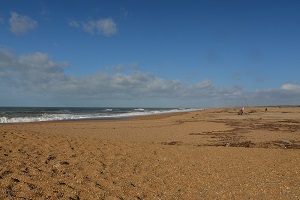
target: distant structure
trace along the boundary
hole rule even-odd
[[[244,99],[246,103],[247,107],[249,107],[248,103],[245,97],[244,98]]]

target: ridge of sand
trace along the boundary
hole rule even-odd
[[[125,120],[105,121],[88,121],[50,122],[15,124],[0,124],[0,199],[133,199],[300,199],[300,107],[268,107],[267,113],[263,107],[246,108],[246,115],[237,115],[238,108],[222,108],[186,113],[181,113],[138,117]]]

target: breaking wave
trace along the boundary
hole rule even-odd
[[[37,122],[53,121],[76,120],[99,119],[114,119],[131,117],[136,116],[150,115],[159,114],[181,112],[185,112],[197,110],[202,110],[200,109],[182,109],[178,108],[172,109],[135,108],[130,109],[128,108],[116,108],[112,109],[110,108],[104,109],[94,108],[96,109],[91,108],[87,109],[88,108],[74,108],[70,109],[53,108],[50,110],[46,110],[39,108],[40,109],[34,108],[28,108],[25,110],[14,108],[12,111],[6,108],[5,112],[0,112],[0,123],[14,123]],[[5,108],[1,108],[2,110]]]

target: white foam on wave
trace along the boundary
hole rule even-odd
[[[138,108],[133,110],[137,111],[145,111],[145,109],[141,108]]]
[[[55,121],[70,120],[87,119],[93,117],[90,115],[81,115],[63,114],[44,114],[44,115],[36,117],[15,117],[11,118],[3,117],[0,118],[0,123],[17,123],[32,122],[36,122],[51,121]]]
[[[84,114],[80,115],[72,114],[45,114],[41,116],[35,117],[15,117],[11,118],[5,117],[0,117],[0,123],[16,123],[35,122],[56,121],[71,120],[92,119],[98,119],[119,118],[124,118],[128,117],[141,116],[158,114],[171,113],[182,112],[186,112],[198,110],[203,110],[201,109],[183,109],[161,110],[152,110],[146,111],[144,108],[143,110],[133,111],[135,112],[121,113],[112,113]]]

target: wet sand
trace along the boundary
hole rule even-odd
[[[44,122],[40,123],[8,124],[0,124],[0,199],[125,199],[300,199],[300,107],[269,107],[267,112],[264,107],[252,107],[246,109],[245,115],[238,115],[239,108],[222,108],[186,113],[146,116],[123,120],[99,121]]]

